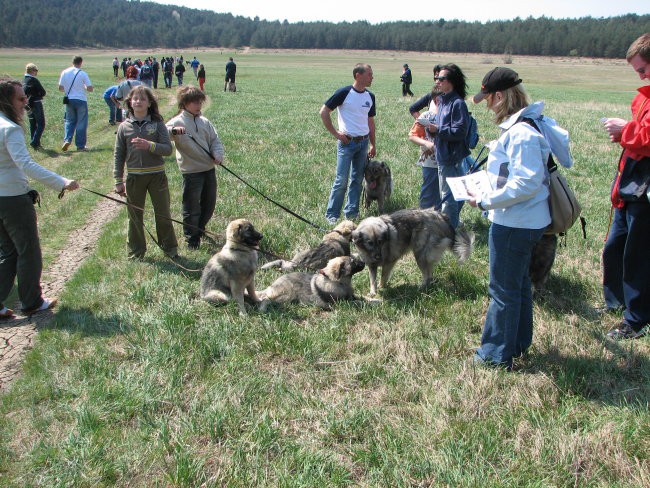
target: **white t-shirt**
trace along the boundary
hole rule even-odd
[[[86,101],[86,87],[93,86],[86,72],[77,67],[71,67],[66,69],[61,73],[58,84],[64,88],[64,94],[67,94],[68,98],[73,99]]]

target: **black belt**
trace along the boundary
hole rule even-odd
[[[367,134],[363,136],[351,136],[346,134],[346,136],[351,140],[349,141],[359,142],[369,138],[369,134]]]

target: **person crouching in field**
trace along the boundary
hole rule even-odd
[[[224,158],[224,148],[212,123],[201,114],[202,105],[206,99],[204,92],[191,84],[178,88],[177,97],[179,113],[167,123],[170,136],[175,144],[177,162],[183,178],[182,212],[184,225],[184,233],[189,249],[198,249],[207,224],[212,216],[216,205],[217,189],[215,166],[221,164]]]
[[[158,243],[168,257],[176,258],[178,245],[172,224],[170,210],[170,198],[163,157],[172,154],[172,148],[168,133],[163,120],[159,113],[158,105],[152,90],[140,84],[131,90],[125,101],[128,111],[127,119],[118,127],[114,155],[114,176],[116,180],[115,192],[122,196],[126,196],[128,203],[143,209],[148,192],[154,209]],[[127,244],[129,259],[140,259],[144,257],[146,248],[143,219],[143,211],[130,206],[127,211],[129,220]],[[125,184],[124,179],[125,165],[128,173]]]

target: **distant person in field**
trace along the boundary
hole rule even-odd
[[[618,171],[612,187],[611,198],[614,214],[603,252],[603,291],[607,309],[613,311],[623,310],[623,320],[607,333],[608,337],[615,340],[639,338],[647,334],[650,322],[650,255],[647,248],[650,241],[650,209],[648,179],[650,171],[650,85],[640,87],[631,105],[631,120],[608,118],[603,124],[612,142],[617,142],[624,150],[618,162]],[[650,80],[650,33],[646,33],[634,41],[629,48],[626,55],[627,62],[639,76],[641,80]]]
[[[126,77],[126,71],[129,66],[126,56],[122,61],[120,65],[121,70],[122,68],[123,76]]]
[[[182,86],[183,84],[183,79],[186,69],[184,65],[182,59],[182,55],[175,67],[175,74],[177,78],[178,86]]]
[[[409,64],[403,64],[403,72],[400,78],[402,85],[402,94],[405,98],[407,95],[412,97],[414,95],[410,89],[410,85],[412,84],[412,73],[408,65]]]
[[[120,63],[117,57],[114,57],[112,64],[113,67],[114,77],[118,78],[119,70]]]
[[[173,61],[171,57],[166,57],[168,58],[163,58],[162,64],[163,72],[164,83],[166,88],[172,88],[172,78],[174,70],[174,65]]]
[[[192,60],[190,62],[190,66],[191,66],[194,73],[195,80],[197,77],[198,79],[198,70],[200,63],[198,59],[197,59],[195,55]]]
[[[26,147],[24,131],[22,125],[28,100],[19,81],[0,77],[0,319],[10,319],[14,317],[13,310],[7,307],[6,302],[16,280],[18,294],[24,313],[28,315],[51,308],[57,304],[57,298],[43,298],[40,281],[42,269],[42,259],[33,191],[29,185],[29,177],[58,192],[80,188],[76,181],[64,178],[41,166],[32,159]]]
[[[45,116],[43,102],[46,92],[39,80],[37,79],[38,67],[32,63],[27,64],[22,86],[26,96],[28,97],[28,104],[29,110],[28,114],[31,138],[30,143],[31,147],[37,150],[42,148],[41,139],[45,126]]]
[[[225,67],[226,75],[225,73],[225,78],[224,91],[226,91],[230,82],[234,86],[232,91],[236,91],[236,83],[235,85],[236,71],[237,67],[232,57],[230,57]]]
[[[204,89],[204,85],[206,80],[206,76],[204,64],[200,64],[197,77],[201,91],[205,91]]]
[[[345,218],[352,220],[359,216],[359,204],[365,164],[368,158],[372,158],[376,155],[375,140],[375,95],[367,90],[373,80],[373,71],[369,64],[357,64],[353,70],[354,84],[339,88],[323,105],[320,110],[321,119],[325,127],[337,140],[337,159],[336,176],[332,186],[325,216],[329,224],[335,224],[340,216],[345,196],[347,191],[347,203],[344,209]],[[338,111],[338,130],[334,127],[331,117],[331,111]]]
[[[160,64],[156,58],[154,57],[151,64],[153,72],[153,88],[156,89],[158,88],[158,83],[160,67]]]
[[[198,249],[206,227],[214,212],[217,195],[217,185],[215,167],[224,161],[224,147],[213,124],[201,113],[202,105],[206,99],[204,92],[191,84],[178,88],[177,97],[179,113],[166,124],[171,140],[175,143],[177,163],[183,178],[182,212],[184,225],[184,233],[189,249]]]
[[[150,59],[148,57],[143,63],[139,73],[139,80],[145,85],[150,88],[154,87],[153,86],[153,82],[154,74]]]
[[[85,151],[87,139],[88,111],[86,92],[93,92],[93,87],[89,77],[81,68],[83,61],[82,56],[75,56],[72,63],[72,67],[66,69],[61,73],[58,84],[59,91],[64,93],[68,97],[68,102],[65,106],[64,140],[61,150],[67,151],[72,141],[73,135],[75,138],[75,143],[78,151]]]
[[[173,152],[167,129],[159,113],[157,101],[152,90],[142,84],[132,89],[125,101],[128,111],[128,118],[118,127],[114,153],[114,162],[115,192],[127,198],[128,203],[134,205],[128,208],[128,232],[127,243],[129,259],[143,259],[147,248],[143,220],[143,210],[148,193],[153,207],[158,244],[169,258],[176,258],[178,245],[171,220],[169,187],[166,175],[164,158]],[[125,182],[125,168],[127,173]]]
[[[122,111],[119,106],[114,99],[115,92],[118,88],[118,85],[113,85],[106,89],[103,95],[104,100],[108,107],[109,111],[109,124],[114,125],[118,122],[122,123]]]
[[[123,102],[134,87],[142,85],[141,81],[137,80],[138,72],[137,68],[134,66],[129,66],[126,73],[126,79],[118,85],[112,96],[112,99],[117,108],[123,110],[123,120],[128,116],[128,111],[126,105],[123,105]]]

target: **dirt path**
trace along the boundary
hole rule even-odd
[[[47,297],[56,297],[60,295],[68,279],[73,276],[82,263],[92,252],[105,224],[111,221],[117,214],[121,207],[118,203],[106,199],[102,199],[87,219],[86,224],[71,234],[67,243],[50,267],[44,271],[44,275],[50,276],[50,280],[42,283],[43,295]],[[28,350],[32,347],[38,330],[46,325],[52,318],[56,310],[43,312],[27,317],[19,313],[20,307],[18,303],[14,308],[17,312],[16,319],[0,322],[0,391],[5,391],[14,379],[19,376],[23,359]]]

